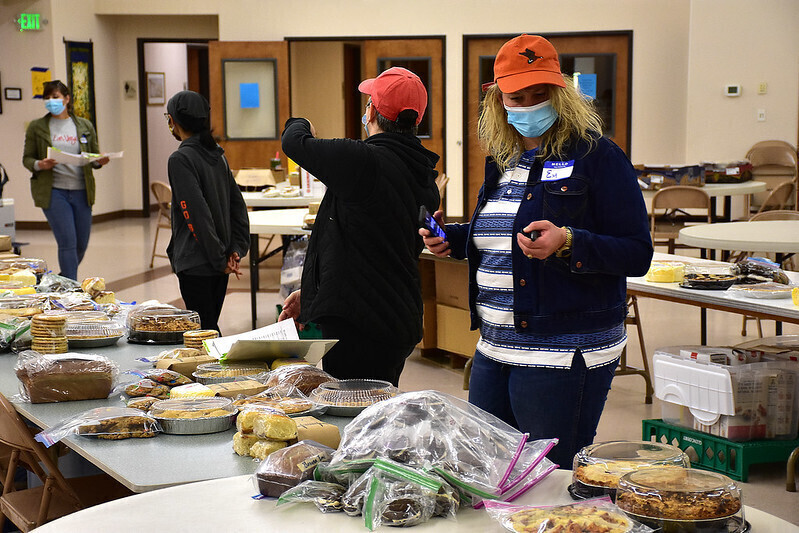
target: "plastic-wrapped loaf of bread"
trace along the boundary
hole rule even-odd
[[[329,461],[334,451],[333,449],[313,441],[302,441],[277,451],[268,456],[259,466],[255,475],[255,481],[260,493],[265,496],[277,497],[287,490],[303,481],[312,479],[315,466],[321,462]]]
[[[14,369],[21,385],[21,396],[33,403],[42,403],[107,398],[116,383],[120,368],[113,362],[104,356],[72,353],[58,354],[41,354],[32,350],[20,353]]]
[[[101,407],[92,409],[66,419],[42,432],[36,435],[35,439],[48,447],[69,435],[74,434],[108,440],[119,440],[131,438],[147,438],[156,436],[161,430],[159,422],[142,410],[126,407]]]
[[[314,366],[298,364],[282,366],[270,372],[265,383],[269,388],[283,384],[290,384],[296,386],[303,394],[308,395],[317,387],[321,384],[331,381],[336,381],[336,379],[325,371]]]

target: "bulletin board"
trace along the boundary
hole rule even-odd
[[[277,139],[279,130],[278,119],[277,68],[276,59],[231,59],[222,61],[222,71],[224,94],[225,120],[225,131],[227,139],[236,140]]]

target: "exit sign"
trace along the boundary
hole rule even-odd
[[[16,21],[20,32],[29,31],[36,31],[41,30],[41,22],[42,20],[40,14],[32,13],[21,13]]]

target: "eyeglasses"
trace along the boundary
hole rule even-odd
[[[170,115],[168,115],[170,114],[165,112],[164,115],[165,118],[168,123],[169,121]]]
[[[366,107],[368,107],[372,106],[372,101],[371,97],[370,97],[367,102]]]

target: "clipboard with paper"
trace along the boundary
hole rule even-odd
[[[204,346],[208,354],[221,361],[262,360],[270,361],[277,358],[300,357],[313,364],[317,363],[338,340],[332,339],[300,339],[293,320],[288,319],[266,327],[236,335],[204,340]]]

